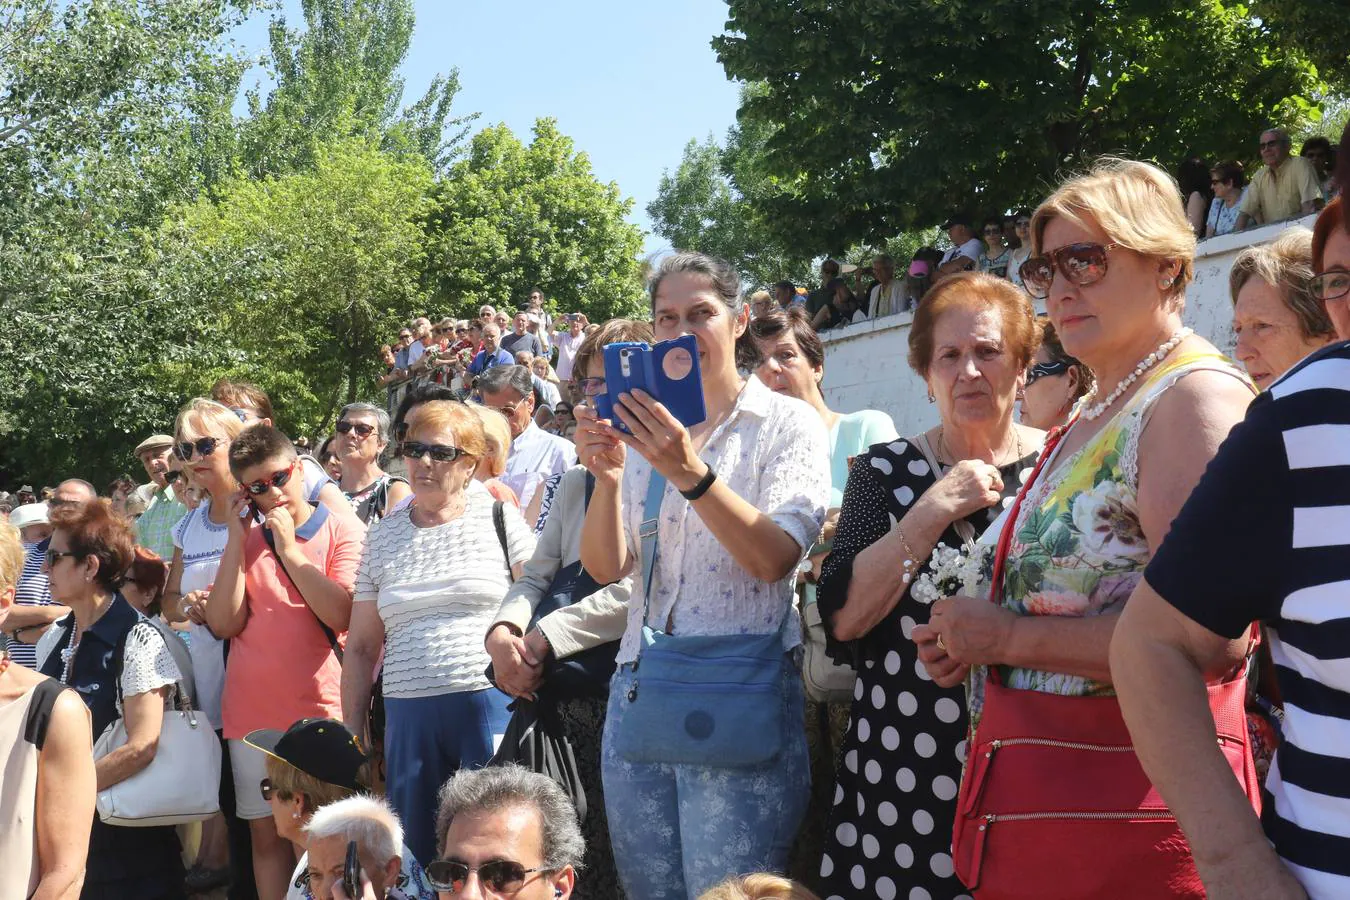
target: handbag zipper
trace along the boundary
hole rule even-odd
[[[1057,819],[1081,820],[1085,821],[1098,820],[1117,820],[1142,819],[1153,821],[1175,820],[1175,816],[1168,810],[1137,810],[1115,812],[1041,812],[1027,813],[987,814],[982,817],[984,821],[979,827],[979,831],[984,831],[996,821],[1033,821]]]
[[[1119,753],[1131,753],[1135,751],[1132,745],[1105,745],[1049,739],[1033,738],[1011,738],[1007,739],[997,739],[991,742],[989,749],[986,753],[986,758],[991,758],[994,752],[1004,747],[1015,746],[1043,746],[1064,749],[1087,751]]]

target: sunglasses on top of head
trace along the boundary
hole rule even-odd
[[[401,455],[407,460],[420,460],[429,455],[434,462],[451,462],[458,458],[463,452],[460,448],[441,444],[432,444],[421,442],[404,440],[401,445]]]
[[[517,862],[500,859],[488,861],[480,866],[472,867],[462,862],[444,859],[438,859],[427,865],[424,871],[433,889],[454,894],[462,893],[466,887],[470,874],[476,872],[481,886],[491,893],[498,895],[512,895],[522,888],[528,876],[553,870],[542,867],[527,868]]]
[[[219,439],[210,436],[200,438],[195,441],[179,441],[174,446],[174,453],[183,462],[189,461],[193,458],[194,450],[197,456],[204,458],[210,456],[221,443]]]
[[[1067,245],[1026,260],[1019,269],[1025,287],[1035,299],[1045,299],[1049,294],[1056,270],[1070,283],[1081,287],[1093,284],[1106,276],[1108,269],[1108,252],[1120,245],[1113,243],[1104,245],[1093,242],[1081,242]]]
[[[360,437],[364,438],[369,436],[374,432],[375,427],[366,423],[355,423],[348,420],[339,420],[334,427],[338,434],[346,434],[353,431]]]
[[[255,496],[261,495],[273,487],[280,489],[288,483],[292,476],[296,467],[299,463],[299,459],[295,458],[287,468],[276,472],[264,479],[241,485],[249,494]]]

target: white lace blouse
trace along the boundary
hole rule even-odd
[[[729,416],[709,437],[700,455],[730,489],[764,513],[796,541],[803,554],[815,542],[823,525],[830,489],[830,467],[827,431],[818,414],[807,403],[771,392],[759,379],[751,376]],[[790,617],[785,628],[785,650],[800,644],[800,627],[793,600],[795,569],[779,582],[765,583],[754,578],[737,563],[673,486],[667,484],[660,511],[651,614],[652,627],[662,628],[673,610],[674,634],[761,634],[777,630],[785,614]],[[639,536],[651,467],[637,452],[628,452],[622,488],[622,520],[634,565],[627,625],[616,660],[622,664],[636,658],[643,621],[644,598],[642,546]]]
[[[178,669],[160,631],[146,621],[135,624],[127,636],[121,682],[122,696],[133,697],[178,682]],[[35,646],[39,667],[55,649],[61,630],[51,627]],[[173,691],[165,699],[165,708],[172,708]],[[121,706],[119,701],[118,708],[120,714]]]

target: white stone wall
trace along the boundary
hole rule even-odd
[[[925,385],[907,366],[908,337],[912,314],[906,313],[822,333],[826,354],[823,386],[827,405],[841,413],[866,408],[880,409],[891,415],[901,435],[917,434],[937,423],[936,407],[928,403]],[[1226,353],[1232,354],[1236,340],[1231,327],[1232,306],[1228,293],[1228,273],[1239,251],[1252,244],[1269,241],[1291,224],[1312,226],[1315,216],[1301,222],[1273,225],[1246,232],[1213,238],[1201,243],[1196,260],[1196,277],[1188,289],[1184,321]]]

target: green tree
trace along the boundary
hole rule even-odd
[[[764,85],[741,103],[740,121],[769,129],[763,164],[780,189],[758,210],[786,245],[800,251],[933,225],[954,208],[993,213],[1036,201],[1069,168],[1107,151],[1160,161],[1169,168],[1191,153],[1223,158],[1253,156],[1255,136],[1269,120],[1294,124],[1308,115],[1323,84],[1301,48],[1232,0],[946,0],[940,3],[891,0],[731,0],[728,31],[713,43],[730,77]]]
[[[239,178],[223,186],[218,203],[204,198],[173,211],[157,237],[159,299],[172,307],[193,306],[195,297],[210,297],[218,318],[210,327],[229,341],[236,353],[164,374],[188,394],[204,390],[215,377],[225,374],[254,378],[269,392],[286,399],[281,426],[297,434],[314,434],[330,425],[339,403],[373,395],[379,362],[374,351],[423,300],[419,281],[424,265],[425,220],[433,175],[422,160],[398,158],[351,137],[318,148],[312,170],[259,180]]]
[[[408,53],[415,21],[412,0],[301,0],[305,30],[289,29],[283,16],[273,19],[270,30],[270,63],[277,80],[265,99],[256,87],[247,94],[250,116],[243,129],[243,162],[254,174],[276,174],[310,166],[322,144],[340,136],[362,136],[393,152],[418,154],[438,171],[448,165],[477,115],[453,117],[450,108],[460,88],[458,69],[434,77],[423,96],[405,109],[400,109],[405,85],[398,71]]]
[[[435,311],[468,316],[484,303],[509,306],[520,302],[532,286],[540,285],[557,309],[583,309],[592,321],[643,312],[638,257],[642,244],[642,230],[625,220],[632,206],[614,183],[602,183],[594,177],[587,154],[576,152],[572,140],[559,132],[554,119],[537,120],[530,143],[524,145],[504,124],[488,128],[473,137],[464,158],[454,163],[435,188],[427,276]]]

